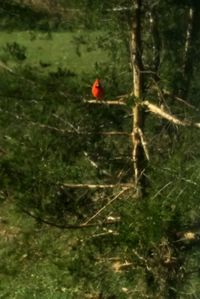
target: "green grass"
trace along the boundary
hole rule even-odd
[[[95,72],[95,64],[108,61],[108,56],[105,51],[95,46],[95,42],[102,33],[100,32],[93,33],[89,32],[84,33],[80,31],[76,32],[56,32],[49,34],[47,33],[22,31],[20,32],[6,32],[4,31],[0,33],[0,59],[5,61],[10,66],[14,65],[13,59],[4,50],[6,44],[15,42],[22,46],[26,47],[27,51],[26,52],[27,59],[24,60],[23,64],[30,64],[34,67],[41,67],[40,62],[51,64],[44,70],[54,70],[60,67],[68,69],[75,72]],[[80,40],[82,41],[81,45],[77,45]]]
[[[34,220],[27,216],[17,212],[13,206],[12,201],[7,201],[1,205],[1,213],[4,221],[0,225],[0,282],[0,298],[20,299],[41,298],[76,298],[76,290],[72,289],[72,279],[68,270],[67,265],[69,258],[72,245],[75,239],[70,233],[65,234],[60,230],[52,228],[46,227],[41,228]]]

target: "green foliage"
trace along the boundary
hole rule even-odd
[[[4,49],[5,52],[9,54],[14,58],[20,61],[22,61],[26,59],[26,48],[24,46],[20,46],[18,43],[14,42],[12,43],[7,43]]]
[[[48,30],[49,26],[48,21],[48,14],[45,12],[39,11],[41,12],[34,11],[29,7],[28,6],[19,4],[17,1],[11,0],[5,0],[2,4],[0,9],[1,21],[0,25],[1,29],[9,29],[11,30],[17,27],[19,28],[17,29],[22,29],[35,28],[36,24],[41,29]]]
[[[135,198],[132,190],[126,190],[118,199],[119,190],[78,190],[65,188],[63,183],[128,183],[132,178],[131,144],[127,136],[107,136],[99,133],[110,131],[131,132],[131,107],[135,100],[131,95],[132,81],[129,60],[129,23],[132,7],[130,1],[66,1],[60,1],[64,8],[77,8],[78,12],[74,13],[74,31],[52,32],[52,28],[62,28],[64,20],[39,12],[13,2],[5,1],[0,12],[6,11],[1,28],[23,28],[22,32],[2,32],[1,38],[0,95],[0,203],[1,207],[0,228],[0,297],[4,298],[125,298],[192,298],[199,298],[199,260],[198,239],[184,239],[183,232],[194,232],[199,236],[199,133],[197,128],[178,129],[168,122],[146,114],[145,134],[148,142],[151,159],[145,170],[147,195],[140,202]],[[145,70],[145,96],[155,102],[159,102],[152,82],[155,78],[152,74],[154,59],[151,51],[153,43],[147,15],[150,9],[155,9],[158,16],[158,24],[161,47],[161,62],[159,68],[160,86],[173,91],[180,90],[183,85],[181,70],[186,28],[187,5],[173,6],[169,2],[155,1],[149,4],[146,0],[143,7],[143,55]],[[103,78],[107,100],[126,94],[128,107],[115,107],[86,104],[82,99],[90,99],[91,85],[96,77]],[[192,112],[170,99],[165,99],[167,108],[181,117],[192,117],[198,121],[198,112]],[[192,103],[198,106],[199,82],[197,77],[192,82]],[[69,224],[92,223],[92,219],[96,226],[72,230],[63,228]],[[107,224],[111,219],[120,220],[113,224]],[[27,18],[22,22],[18,19],[26,14]],[[16,13],[16,19],[9,18],[12,13]],[[75,31],[76,26],[82,27],[80,31]],[[198,75],[198,63],[194,72]],[[47,222],[63,229],[45,224]],[[37,27],[45,32],[33,30]]]

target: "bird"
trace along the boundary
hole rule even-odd
[[[104,89],[102,85],[101,84],[99,79],[96,79],[93,84],[92,87],[92,94],[96,99],[101,100],[103,98],[104,94]]]

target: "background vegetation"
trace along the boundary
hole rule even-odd
[[[119,199],[120,186],[110,190],[94,190],[65,188],[64,183],[81,183],[112,184],[129,183],[132,179],[131,143],[127,135],[108,136],[100,133],[110,131],[131,132],[131,112],[129,103],[125,106],[105,106],[87,104],[83,100],[91,98],[91,85],[97,76],[103,79],[107,100],[132,92],[132,78],[129,54],[129,26],[127,22],[133,3],[129,1],[60,1],[44,1],[42,6],[36,1],[6,1],[1,4],[0,73],[0,217],[0,298],[41,298],[91,298],[96,299],[133,298],[199,298],[200,285],[199,280],[199,214],[200,171],[199,162],[199,131],[195,128],[181,128],[147,113],[145,129],[151,159],[145,169],[146,183],[146,194],[142,200],[136,200],[131,190],[125,191]],[[148,71],[145,76],[145,96],[159,105],[161,100],[155,95],[154,82],[161,88],[180,95],[184,93],[185,79],[182,75],[184,45],[189,9],[197,5],[195,1],[154,1],[150,4],[144,0],[143,13],[143,30],[144,60],[146,69],[151,70],[154,60],[152,53],[153,43],[147,14],[155,10],[158,20],[157,26],[161,45],[160,54],[159,81]],[[198,58],[199,33],[197,29],[191,64],[194,68],[190,73],[191,83],[187,91],[187,102],[196,108],[191,108],[169,97],[163,99],[167,109],[182,118],[199,121],[199,65]],[[78,229],[72,227],[84,223],[92,224]],[[90,222],[95,213],[99,214]]]

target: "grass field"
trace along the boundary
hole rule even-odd
[[[1,218],[0,229],[0,282],[0,298],[21,299],[44,298],[48,299],[65,298],[76,298],[76,292],[74,289],[74,295],[71,289],[72,281],[66,265],[69,259],[70,247],[69,243],[73,240],[73,236],[69,237],[69,233],[65,234],[60,230],[50,228],[40,229],[33,220],[28,217],[20,216],[13,208],[13,203],[6,203],[1,205],[1,215],[8,220],[4,224]]]
[[[93,72],[95,69],[95,64],[107,61],[108,57],[105,51],[95,46],[96,39],[103,33],[99,32],[95,33],[87,32],[62,32],[46,33],[28,31],[20,32],[0,32],[0,59],[4,61],[10,66],[14,65],[13,57],[4,49],[7,43],[16,43],[26,48],[26,59],[20,63],[29,64],[34,67],[42,67],[40,66],[46,63],[45,70],[54,70],[60,67],[69,69],[75,72]]]

